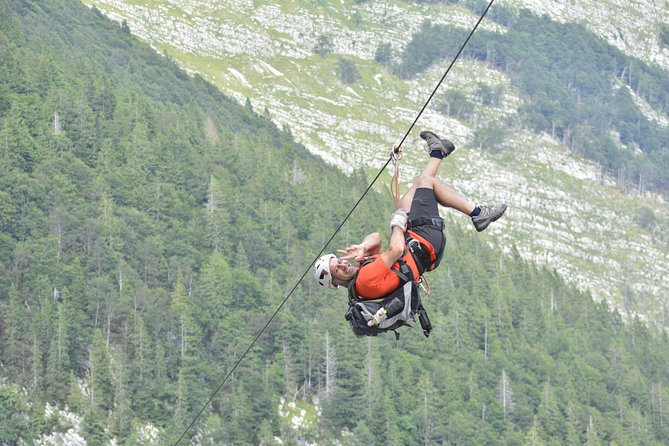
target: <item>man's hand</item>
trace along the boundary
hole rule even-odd
[[[341,259],[350,260],[348,259],[362,260],[368,256],[378,254],[382,241],[379,233],[375,232],[366,236],[360,244],[353,244],[344,250],[337,250],[338,253],[345,254]]]
[[[337,252],[345,255],[340,258],[346,260],[350,259],[361,260],[365,257],[366,251],[366,247],[362,244],[353,244],[348,247],[344,250],[338,249]]]
[[[368,321],[368,326],[370,327],[377,326],[382,322],[386,320],[387,316],[387,312],[385,308],[383,307],[382,307],[373,315],[372,319]]]
[[[391,215],[390,224],[390,230],[392,231],[393,227],[397,226],[405,232],[407,224],[408,220],[408,217],[406,213],[403,209],[399,208]]]

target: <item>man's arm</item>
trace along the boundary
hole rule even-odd
[[[392,214],[390,222],[391,235],[388,248],[385,252],[381,254],[381,258],[389,269],[403,255],[405,247],[404,233],[406,229],[408,217],[406,213],[403,209],[398,209]]]
[[[365,237],[361,243],[364,249],[364,257],[374,255],[379,253],[382,241],[380,233],[376,232]]]
[[[381,254],[381,258],[390,269],[394,263],[400,258],[402,257],[405,248],[404,231],[403,229],[397,226],[393,226],[389,242],[388,249]]]
[[[337,252],[347,254],[341,258],[345,259],[353,259],[360,260],[366,257],[379,253],[382,241],[381,235],[377,232],[367,235],[360,244],[355,244],[350,246],[344,250],[339,250]]]

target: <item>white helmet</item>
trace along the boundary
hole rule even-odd
[[[330,271],[330,260],[337,257],[333,254],[326,254],[319,258],[316,262],[314,266],[315,279],[323,286],[327,288],[338,288],[338,285],[334,285],[332,282],[332,275]]]

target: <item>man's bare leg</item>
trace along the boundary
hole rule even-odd
[[[415,192],[418,187],[431,187],[418,184],[425,184],[424,179],[427,178],[435,178],[442,160],[438,158],[430,157],[425,167],[419,176],[415,179],[414,183],[401,199],[400,202],[403,209],[408,213],[410,210]]]
[[[410,212],[413,199],[418,188],[428,188],[433,190],[437,201],[442,206],[452,208],[466,215],[470,216],[475,227],[478,232],[485,230],[489,224],[496,221],[503,215],[507,208],[506,204],[492,205],[481,205],[477,207],[459,195],[453,188],[436,178],[442,159],[450,154],[455,148],[451,142],[428,131],[422,131],[421,136],[427,143],[430,157],[422,173],[400,201],[400,205],[406,212]]]
[[[401,201],[402,208],[408,213],[411,208],[411,204],[417,188],[428,188],[433,190],[438,203],[442,206],[449,207],[468,215],[474,210],[475,206],[461,196],[453,189],[445,183],[434,177],[426,177],[420,176],[416,182],[402,198]]]
[[[475,206],[461,196],[453,189],[448,185],[438,179],[434,178],[433,181],[433,187],[438,203],[445,207],[450,207],[467,215],[471,214],[475,208]]]
[[[414,181],[412,186],[402,198],[400,202],[403,209],[409,213],[415,192],[418,187],[428,187],[434,189],[434,184],[433,180],[436,179],[437,173],[443,159],[455,149],[455,146],[449,141],[440,137],[432,132],[428,131],[422,131],[420,135],[423,140],[427,143],[427,150],[430,156],[422,172]],[[451,199],[453,194],[443,194],[445,202]]]
[[[430,157],[424,169],[414,183],[401,200],[402,207],[406,212],[410,211],[412,202],[417,188],[421,187],[433,189],[438,203],[443,206],[450,207],[468,215],[474,210],[474,206],[462,197],[449,186],[436,178],[437,173],[443,159]]]

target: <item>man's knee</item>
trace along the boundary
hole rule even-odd
[[[434,185],[436,178],[432,176],[420,176],[416,181],[416,187],[419,188],[430,188],[434,189]]]

